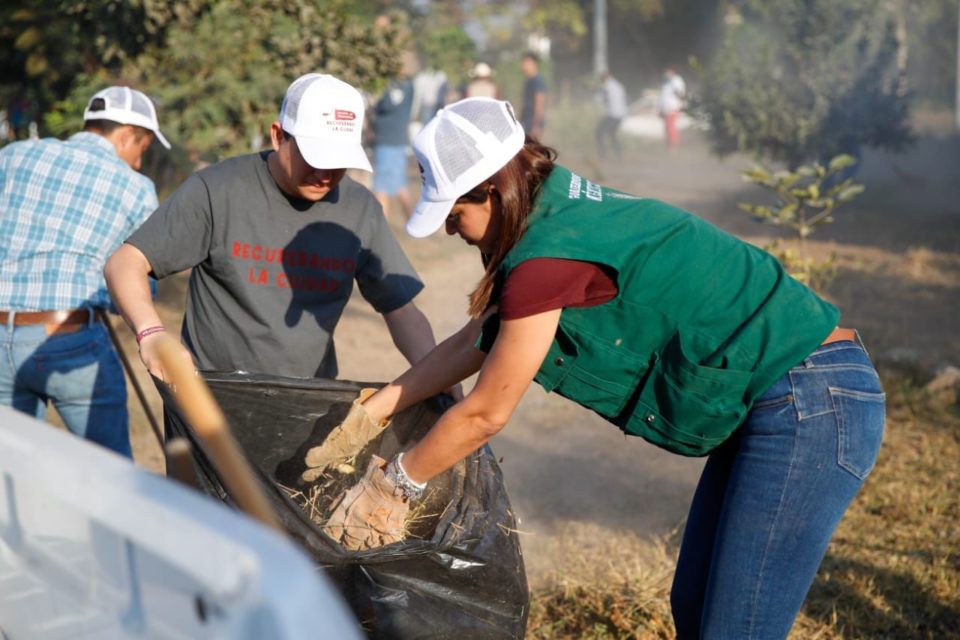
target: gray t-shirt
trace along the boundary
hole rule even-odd
[[[298,377],[335,377],[338,371],[332,335],[356,281],[364,298],[380,313],[392,311],[411,301],[424,287],[393,235],[376,200],[367,189],[347,177],[323,200],[313,203],[287,197],[272,179],[265,161],[270,152],[231,158],[191,176],[127,241],[144,253],[158,279],[192,267],[182,337],[202,370],[240,370]]]

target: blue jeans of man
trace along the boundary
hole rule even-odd
[[[48,335],[43,325],[14,326],[12,317],[0,330],[0,403],[42,419],[46,416],[48,402],[52,401],[68,429],[73,433],[128,457],[132,457],[128,428],[127,397],[123,369],[104,326],[91,317],[91,321],[78,331]]]
[[[872,469],[881,444],[885,415],[885,396],[872,363],[860,342],[844,341],[823,345],[780,379],[757,400],[746,421],[726,443],[708,457],[689,512],[670,600],[679,639],[785,639],[812,583],[829,542],[846,509]]]

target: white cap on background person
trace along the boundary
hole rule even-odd
[[[112,86],[98,92],[90,99],[83,115],[84,120],[107,120],[121,124],[137,126],[151,131],[165,148],[170,149],[171,145],[160,131],[156,111],[152,101],[143,92],[124,86]],[[98,99],[103,101],[102,108],[94,102]]]
[[[373,171],[363,147],[361,140],[364,116],[364,102],[359,90],[331,75],[310,73],[297,78],[288,88],[280,110],[279,121],[283,130],[295,138],[300,152],[307,164],[317,169],[334,169],[349,168]]]
[[[488,78],[493,75],[493,71],[491,67],[487,63],[483,62],[478,62],[474,67],[470,74],[471,77],[476,78]]]
[[[443,108],[419,132],[412,144],[421,171],[422,187],[419,201],[406,226],[407,233],[415,237],[426,237],[441,227],[457,199],[488,179],[511,160],[523,147],[525,134],[509,103],[491,98],[478,97],[465,99]]]

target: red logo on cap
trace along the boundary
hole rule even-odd
[[[335,120],[344,120],[351,121],[356,119],[356,115],[353,111],[337,109],[335,111]]]

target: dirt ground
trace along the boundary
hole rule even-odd
[[[841,270],[826,295],[843,310],[842,324],[860,329],[869,350],[880,366],[905,362],[931,371],[945,364],[960,364],[960,137],[925,133],[908,153],[896,156],[868,151],[857,178],[867,186],[866,194],[836,213],[836,221],[814,234],[812,248],[819,256],[835,252]],[[577,532],[589,532],[591,543],[666,534],[682,521],[703,461],[665,453],[636,438],[629,438],[593,414],[534,386],[529,390],[509,426],[491,442],[502,468],[519,525],[530,582],[534,585],[552,570],[565,571],[565,555],[556,550],[575,548]],[[547,141],[560,146],[560,162],[594,181],[677,204],[754,243],[765,244],[778,230],[755,222],[737,209],[737,202],[762,200],[764,193],[740,179],[738,171],[750,165],[749,159],[737,155],[721,161],[711,156],[701,135],[688,132],[677,152],[668,154],[658,142],[628,140],[622,161],[598,162],[592,150],[565,148],[557,138]],[[427,286],[417,301],[432,322],[439,340],[451,334],[466,321],[467,295],[482,273],[475,250],[442,234],[416,241],[403,234],[400,219],[390,221]],[[379,316],[355,295],[336,333],[342,379],[389,381],[405,369]],[[162,472],[162,456],[131,390],[131,410],[136,461]],[[179,276],[161,283],[160,306],[169,327],[178,327],[186,278]],[[129,331],[120,328],[127,350],[139,368]],[[160,404],[144,373],[140,373],[156,412]]]

